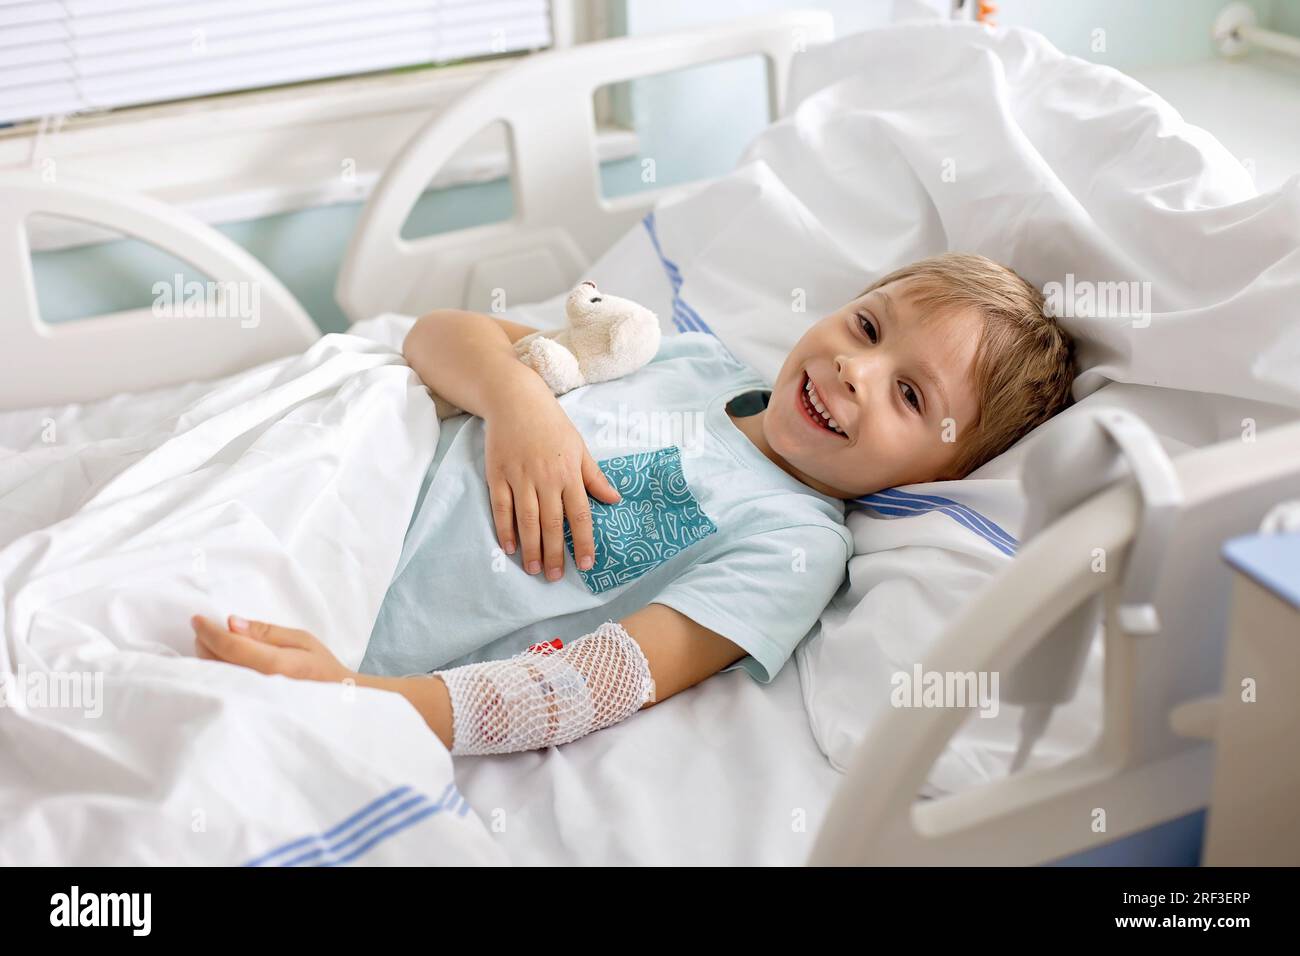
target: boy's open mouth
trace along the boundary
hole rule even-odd
[[[798,392],[797,403],[801,411],[810,424],[822,431],[827,432],[841,438],[848,438],[845,433],[830,415],[806,371]]]

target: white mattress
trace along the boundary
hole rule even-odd
[[[457,783],[514,864],[764,865],[799,864],[806,859],[839,777],[814,742],[804,711],[796,669],[791,663],[765,688],[740,671],[720,674],[619,724],[559,748],[492,758],[454,757]]]

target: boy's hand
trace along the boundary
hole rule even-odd
[[[248,621],[231,615],[225,628],[204,616],[196,615],[190,619],[196,635],[196,650],[199,657],[242,665],[266,674],[279,674],[293,678],[336,683],[357,676],[349,670],[315,637],[306,631],[286,628],[258,621]]]
[[[527,401],[504,402],[486,415],[485,469],[498,541],[507,555],[522,547],[523,568],[532,575],[545,568],[547,580],[560,580],[564,566],[564,521],[567,516],[573,539],[575,558],[580,569],[589,570],[594,562],[594,541],[588,494],[611,505],[622,499],[591,456],[582,437],[557,401],[547,392]]]

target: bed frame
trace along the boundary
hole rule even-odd
[[[6,314],[2,323],[4,370],[0,377],[0,410],[83,402],[126,391],[138,392],[188,381],[214,379],[304,349],[321,333],[290,292],[258,260],[220,233],[165,203],[86,182],[48,181],[32,172],[0,174],[0,289],[4,289]],[[28,218],[41,215],[56,216],[106,228],[165,250],[211,280],[217,295],[244,292],[250,318],[233,322],[213,315],[197,321],[180,321],[151,309],[135,309],[62,324],[47,324],[40,317],[27,228]]]
[[[1127,560],[1145,517],[1142,494],[1134,480],[1122,480],[1073,509],[1028,542],[1004,572],[953,622],[922,666],[937,671],[1007,670],[1073,608],[1097,594],[1105,601],[1105,698],[1102,735],[1088,752],[1054,768],[1020,773],[976,789],[921,804],[915,800],[932,765],[968,714],[956,709],[893,709],[865,737],[830,807],[809,862],[816,864],[1031,864],[1054,860],[1169,821],[1208,805],[1212,764],[1213,698],[1220,680],[1229,577],[1217,554],[1223,539],[1255,529],[1268,504],[1300,493],[1300,424],[1262,433],[1254,443],[1231,442],[1187,454],[1175,463],[1184,505],[1165,539],[1155,598],[1163,621],[1159,633],[1137,636],[1122,627],[1118,611]],[[690,186],[603,200],[599,192],[591,93],[605,84],[746,55],[766,57],[770,112],[781,117],[786,76],[797,49],[832,37],[831,19],[823,13],[790,12],[680,33],[616,39],[531,56],[476,88],[450,110],[432,120],[404,147],[368,201],[338,278],[337,299],[353,322],[383,311],[417,312],[434,303],[481,307],[489,290],[507,284],[518,301],[542,299],[571,286],[581,271],[660,200]],[[215,231],[159,203],[82,184],[46,184],[33,175],[0,178],[0,279],[19,304],[4,330],[7,372],[0,380],[0,408],[70,402],[219,375],[302,348],[319,334],[287,291],[264,268]],[[256,333],[229,327],[202,329],[149,316],[109,316],[56,329],[39,323],[23,219],[42,211],[115,228],[160,246],[214,277],[259,283],[268,306]],[[508,221],[411,241],[400,239],[400,226],[440,167],[477,131],[499,119],[509,129],[516,215]],[[1093,574],[1088,560],[1094,547],[1107,548],[1113,574]],[[1107,810],[1106,833],[1093,831],[1096,808]],[[116,353],[132,360],[109,364],[103,359]]]
[[[1300,422],[1259,433],[1254,443],[1232,440],[1181,455],[1173,464],[1183,502],[1158,551],[1154,601],[1161,623],[1153,633],[1136,633],[1123,613],[1130,571],[1151,572],[1149,566],[1131,568],[1149,507],[1134,478],[1123,479],[1069,512],[1023,545],[1014,560],[953,620],[921,666],[928,672],[1007,671],[1071,611],[1095,595],[1103,601],[1104,677],[1102,728],[1097,741],[1084,753],[1048,769],[1025,771],[936,801],[914,802],[932,766],[969,713],[958,709],[888,709],[859,745],[817,840],[811,862],[822,864],[1026,864],[1056,860],[1183,816],[1210,804],[1216,702],[1221,682],[1231,575],[1219,552],[1226,539],[1256,531],[1272,504],[1300,495]],[[1094,573],[1092,551],[1100,547],[1108,556],[1106,573]],[[1105,811],[1105,832],[1094,832],[1098,809]]]
[[[512,302],[537,302],[576,284],[580,273],[663,199],[695,188],[688,184],[606,200],[601,196],[592,95],[605,85],[703,64],[759,54],[766,58],[769,119],[781,117],[790,64],[800,48],[832,39],[834,26],[828,13],[793,12],[666,34],[612,39],[534,55],[480,85],[416,133],[386,170],[367,203],[340,270],[335,297],[352,322],[387,311],[421,314],[431,303],[456,304],[469,309],[488,309],[493,288],[509,289]],[[497,121],[508,130],[515,216],[509,220],[407,242],[399,231],[434,175],[476,134]]]

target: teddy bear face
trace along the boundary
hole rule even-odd
[[[594,282],[586,279],[571,291],[566,300],[566,315],[571,326],[580,327],[606,324],[643,311],[643,307],[629,300],[602,294]]]

